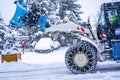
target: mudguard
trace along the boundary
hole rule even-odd
[[[27,7],[28,9],[28,5],[22,0],[18,0],[20,1],[15,1],[16,6],[16,10],[14,15],[10,22],[10,24],[15,25],[18,27],[22,27],[25,26],[25,23],[21,22],[20,19],[20,18],[26,14],[28,14]]]
[[[91,40],[85,37],[82,37],[81,40],[84,41],[88,42],[89,43],[95,47],[97,51],[97,56],[98,60],[103,61],[104,59],[101,54],[102,52],[100,48],[99,48],[97,44],[96,44]]]

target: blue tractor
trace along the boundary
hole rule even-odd
[[[85,36],[79,36],[78,40],[76,45],[71,46],[67,51],[65,57],[65,62],[68,69],[72,72],[76,74],[81,74],[88,73],[92,72],[95,68],[97,64],[98,61],[102,61],[102,62],[107,60],[114,61],[119,61],[120,59],[120,2],[113,2],[109,3],[105,3],[101,5],[101,11],[95,31],[93,31],[89,22],[89,19],[88,22],[85,26],[89,29],[90,34],[88,34],[93,36],[90,38],[89,38]]]

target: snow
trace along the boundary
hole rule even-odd
[[[20,60],[17,62],[9,62],[9,63],[4,61],[4,63],[0,63],[0,80],[120,80],[120,63],[116,63],[115,61],[106,61],[102,63],[103,62],[98,62],[97,66],[94,72],[93,73],[81,74],[74,74],[66,67],[65,62],[65,54],[68,48],[69,47],[62,47],[58,49],[46,54],[47,53],[38,53],[25,50],[25,51],[24,55],[22,52],[21,60]],[[62,24],[61,25],[65,27],[65,25],[69,26],[66,28],[73,27],[74,27],[73,23],[69,22],[68,23]],[[44,41],[43,43],[39,44],[40,45],[42,44],[44,46],[49,45],[47,44],[45,38],[42,40]],[[1,61],[1,57],[0,55],[0,59]],[[69,25],[67,24],[70,23]],[[60,28],[60,25],[59,26]],[[76,26],[77,28],[77,25]],[[43,44],[44,43],[44,45]]]
[[[96,69],[96,71],[92,73],[82,74],[74,74],[70,71],[67,68],[65,64],[65,54],[68,47],[62,47],[57,50],[54,50],[54,51],[47,54],[41,53],[43,54],[39,53],[25,51],[25,52],[22,56],[21,60],[20,60],[17,62],[8,62],[0,63],[0,76],[0,80],[120,80],[120,63],[117,63],[113,61],[108,61],[101,63],[103,62],[98,62]],[[78,27],[80,26],[76,25],[75,25],[76,27],[74,27],[74,26],[70,21],[71,25],[65,24],[60,24],[56,30],[60,30],[62,29],[66,31],[66,29],[69,30],[71,26],[73,28],[71,29],[76,29],[77,26]],[[3,9],[2,9],[2,13],[4,12],[6,14],[2,14],[3,18],[5,18],[6,21],[10,21],[7,19],[12,19],[8,17],[5,15],[7,14],[7,15],[9,14],[3,11],[5,10]],[[10,15],[11,16],[11,12],[15,13],[14,12],[14,8],[9,9],[8,7],[8,12],[10,12],[9,16]],[[48,30],[48,31],[53,30],[54,26],[53,28],[49,29]],[[64,25],[68,26],[66,28],[62,26]],[[8,3],[12,1],[10,0],[8,0],[10,1],[5,3]],[[4,7],[4,4],[0,5],[3,7]],[[0,62],[1,62],[1,55],[0,57]],[[2,0],[0,1],[4,1],[6,0]],[[12,11],[9,10],[13,9]],[[11,6],[6,6],[9,7]]]
[[[5,62],[0,64],[0,80],[119,80],[120,78],[120,64],[112,61],[108,61],[101,63],[103,62],[99,62],[96,68],[96,71],[92,73],[82,74],[74,74],[69,71],[66,66],[64,60],[65,53],[68,48],[69,47],[61,47],[61,48],[52,52],[47,54],[43,54],[32,52],[25,52],[25,54],[22,54],[22,59],[17,62],[11,62],[9,63]]]
[[[28,52],[22,56],[22,62],[24,62],[30,64],[45,64],[54,63],[58,63],[62,62],[60,63],[64,62],[64,57],[65,53],[68,48],[67,47],[63,47],[65,48],[62,48],[59,50],[58,51],[56,50],[52,52],[47,54],[45,54],[41,53],[43,54],[37,53],[33,52],[35,53],[31,52]],[[55,57],[55,58],[54,59],[54,57]]]
[[[40,49],[45,50],[43,49],[47,50],[45,49],[51,49],[51,46],[52,42],[51,38],[41,38],[38,42],[35,47],[35,49]],[[50,45],[45,45],[45,44],[49,44]],[[44,42],[44,40],[45,40],[45,41]]]
[[[0,80],[120,80],[120,63],[117,63],[113,61],[108,61],[101,63],[103,62],[98,62],[98,64],[95,71],[96,72],[84,74],[74,74],[70,71],[67,68],[65,64],[65,54],[68,47],[62,47],[57,50],[54,50],[54,51],[47,54],[42,53],[38,53],[25,50],[25,51],[24,55],[22,52],[22,59],[17,62],[9,62],[0,63]],[[60,24],[64,26],[67,25],[69,26],[67,27],[73,26],[72,24],[70,25],[66,24]],[[41,45],[45,46],[49,44],[45,43],[46,41],[46,40],[43,40],[45,44],[43,45],[44,44]],[[1,61],[1,57],[0,55],[0,59]]]
[[[53,25],[53,26],[46,29],[46,32],[55,31],[65,31],[69,32],[73,30],[73,31],[78,29],[76,28],[80,26],[81,25],[78,25],[70,21],[69,22],[62,24],[57,25]]]
[[[0,63],[0,80],[119,80],[120,78],[120,63],[117,63],[113,61],[108,61],[101,63],[102,62],[98,62],[98,64],[95,71],[96,72],[84,74],[74,74],[70,71],[67,68],[65,64],[65,54],[67,50],[70,47],[62,47],[58,49],[53,51],[53,52],[48,53],[48,54],[32,52],[25,49],[25,53],[23,54],[22,52],[22,55],[21,60],[20,60],[17,62],[9,62],[9,63],[4,61],[4,63]],[[48,45],[49,44],[45,43],[44,45]],[[46,40],[42,40],[44,41],[46,42]],[[0,59],[1,61],[1,57],[0,55]],[[66,25],[65,23],[64,25]],[[72,24],[71,26],[73,26]]]
[[[41,38],[38,42],[35,47],[35,50],[49,50],[47,49],[51,50],[52,46],[54,48],[56,48],[60,46],[60,43],[56,41],[52,41],[52,39],[50,38]]]

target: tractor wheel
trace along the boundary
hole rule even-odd
[[[66,53],[65,58],[65,62],[68,69],[72,72],[76,74],[83,74],[91,72],[95,69],[97,62],[96,56],[96,52],[94,48],[90,45],[90,43],[83,41],[82,40],[79,44],[68,49],[68,51]]]

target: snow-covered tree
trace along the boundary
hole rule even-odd
[[[62,19],[67,15],[66,11],[71,11],[71,12],[75,19],[76,18],[78,20],[82,19],[80,17],[81,12],[82,13],[80,9],[81,8],[80,4],[77,4],[76,1],[78,0],[61,0],[60,6],[61,6],[59,11],[61,19]]]
[[[74,18],[75,21],[76,19],[76,21],[81,19],[80,14],[82,13],[80,9],[81,9],[81,8],[80,4],[75,3],[78,1],[76,0],[32,0],[28,2],[33,2],[34,3],[35,2],[37,6],[38,8],[39,6],[40,12],[43,8],[45,10],[48,17],[51,23],[55,24],[59,23],[61,19],[62,19],[70,14],[72,14],[72,18]],[[69,14],[67,13],[70,12]],[[72,21],[74,20],[70,20]]]
[[[16,51],[18,51],[15,44],[16,42],[16,41],[12,33],[12,30],[7,26],[6,26],[2,17],[0,13],[0,54],[3,53],[1,54],[12,53],[16,53]]]

